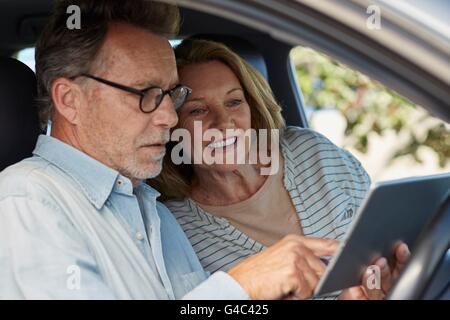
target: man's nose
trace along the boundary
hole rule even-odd
[[[175,110],[172,100],[169,95],[166,95],[161,102],[158,108],[152,114],[153,118],[152,120],[155,125],[170,128],[174,127],[178,121],[178,116]]]

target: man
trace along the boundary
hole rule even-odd
[[[99,1],[78,0],[59,2],[36,47],[36,65],[41,119],[43,124],[52,119],[52,136],[40,136],[32,156],[0,173],[0,298],[37,299],[247,299],[308,298],[325,268],[318,256],[333,255],[337,245],[336,241],[292,236],[286,238],[267,250],[246,260],[226,273],[219,272],[209,276],[204,272],[186,237],[168,210],[156,200],[159,194],[141,181],[159,174],[170,130],[177,122],[176,108],[182,104],[190,89],[179,84],[173,52],[165,36],[177,33],[179,16],[177,9],[171,6],[145,1]],[[68,5],[78,5],[81,9],[81,30],[66,28]]]

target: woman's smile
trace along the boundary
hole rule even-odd
[[[213,142],[207,145],[206,148],[211,149],[213,150],[211,152],[213,156],[217,150],[219,152],[225,153],[232,150],[236,148],[238,139],[239,138],[235,136],[229,138]]]

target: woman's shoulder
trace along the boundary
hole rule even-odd
[[[370,178],[358,159],[348,151],[336,145],[322,134],[311,129],[291,126],[285,129],[281,141],[284,151],[286,157],[293,170],[298,169],[298,166],[303,163],[309,167],[316,166],[330,166],[331,161],[335,166],[342,165],[348,168],[350,173],[357,176],[367,184],[370,184]]]
[[[286,128],[282,134],[280,141],[283,152],[287,160],[292,160],[295,164],[306,160],[316,161],[317,156],[322,156],[325,152],[334,154],[334,159],[347,158],[347,153],[337,146],[322,134],[311,129],[291,126]]]
[[[319,143],[323,145],[333,146],[337,149],[340,148],[333,144],[330,140],[320,133],[311,129],[293,126],[287,126],[282,135],[282,141],[289,147],[296,147],[301,142],[308,142],[312,145]]]

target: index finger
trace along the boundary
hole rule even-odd
[[[310,237],[306,237],[302,239],[302,241],[303,245],[307,247],[309,249],[317,256],[330,256],[334,255],[339,246],[340,242],[337,240],[324,238]]]

